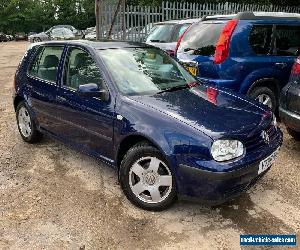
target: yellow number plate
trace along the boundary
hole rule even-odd
[[[198,72],[197,68],[193,67],[187,67],[187,69],[193,76],[197,76]]]

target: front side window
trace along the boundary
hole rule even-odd
[[[51,82],[56,82],[59,63],[64,47],[62,46],[47,46],[39,49],[39,50],[30,66],[28,71],[29,75]]]
[[[299,56],[300,54],[300,26],[296,26],[278,25],[276,28],[275,50],[274,53],[279,56]]]
[[[250,43],[251,46],[254,52],[258,55],[267,55],[271,53],[271,44],[272,30],[273,26],[271,25],[254,25],[251,31],[249,39]]]
[[[87,84],[89,83],[93,83],[97,84],[100,88],[103,88],[102,78],[99,69],[90,54],[83,50],[76,48],[69,48],[68,58],[65,66],[64,85],[73,89],[77,89],[81,85]]]
[[[214,55],[217,42],[219,38],[223,28],[225,26],[225,22],[202,22],[193,25],[184,36],[179,46],[178,51],[180,53],[187,52],[187,53],[195,55],[210,56]]]
[[[99,50],[98,53],[103,60],[114,79],[114,81],[120,91],[126,95],[139,95],[154,94],[174,88],[187,86],[188,83],[194,82],[197,80],[189,74],[181,65],[161,50],[154,48],[126,48],[122,49],[115,49]]]

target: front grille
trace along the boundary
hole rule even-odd
[[[255,135],[248,138],[247,141],[244,142],[244,144],[248,152],[250,152],[258,149],[262,147],[266,146],[266,142],[264,140],[262,136],[262,132],[259,132],[259,133]],[[269,137],[269,143],[271,144],[275,141],[277,140],[280,135],[278,132],[278,130],[273,124],[269,124],[271,125],[265,130],[267,133]]]

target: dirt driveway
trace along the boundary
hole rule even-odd
[[[157,213],[142,211],[132,206],[124,197],[119,188],[114,171],[100,162],[72,150],[49,138],[45,138],[37,145],[30,145],[23,142],[17,132],[11,96],[15,69],[27,46],[25,42],[0,43],[0,249],[240,249],[239,236],[243,233],[273,233],[297,233],[300,241],[300,145],[285,133],[285,141],[276,164],[256,186],[236,200],[216,208],[207,207],[192,203],[178,202],[168,211]]]

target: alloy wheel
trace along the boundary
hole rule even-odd
[[[172,190],[172,175],[170,170],[164,162],[155,157],[143,157],[138,160],[134,163],[130,169],[129,176],[129,184],[132,191],[137,198],[144,202],[149,203],[159,203],[165,200],[170,194]]]
[[[256,100],[263,104],[267,106],[271,109],[272,109],[272,100],[270,96],[266,94],[261,94],[257,96]]]
[[[28,111],[25,107],[21,107],[19,110],[18,115],[18,125],[23,136],[27,138],[31,136],[32,130],[32,125],[31,118]]]

